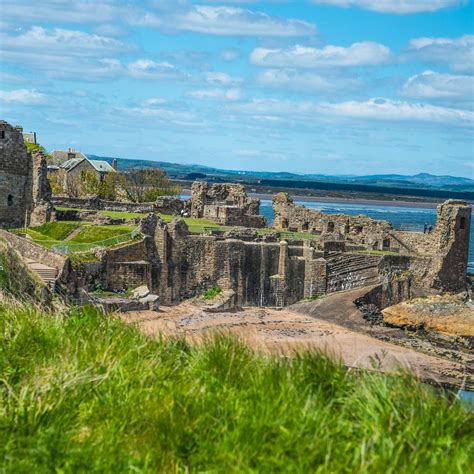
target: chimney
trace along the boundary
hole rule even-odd
[[[68,149],[68,153],[75,153],[75,149],[71,147]]]
[[[118,164],[116,159],[113,159],[112,163],[112,167],[116,172],[118,169]]]

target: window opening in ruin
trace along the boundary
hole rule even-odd
[[[8,195],[7,199],[7,203],[9,207],[13,205],[14,201],[14,199],[13,195],[9,194],[11,195]]]
[[[386,251],[389,250],[390,250],[390,239],[384,239],[382,245],[382,250]]]
[[[308,231],[309,227],[309,224],[307,223],[303,223],[302,228],[303,233],[304,231]]]
[[[5,131],[3,130],[1,131],[0,132],[0,139],[5,139]]]
[[[463,230],[466,228],[466,217],[461,217],[460,221],[460,225],[459,228]]]
[[[358,234],[362,233],[363,229],[363,227],[361,226],[356,226],[355,229]]]
[[[327,226],[327,231],[330,232],[334,232],[335,228],[335,226],[334,222],[329,222]]]
[[[282,228],[287,229],[289,224],[287,219],[283,219],[282,222]]]

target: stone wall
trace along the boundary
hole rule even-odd
[[[192,217],[199,218],[206,218],[223,225],[261,228],[265,226],[265,220],[263,216],[259,215],[260,201],[249,197],[245,191],[244,186],[237,184],[210,184],[206,182],[197,181],[192,184],[191,213]]]
[[[147,213],[154,212],[171,215],[178,215],[185,206],[186,202],[178,198],[171,196],[163,196],[158,198],[156,202],[144,203],[137,203],[117,201],[108,201],[97,198],[76,198],[59,196],[51,198],[54,205],[58,207],[62,207],[74,209],[100,210],[124,212]]]
[[[66,276],[70,269],[69,265],[70,265],[69,259],[63,255],[52,251],[25,238],[0,229],[0,237],[7,241],[8,243],[24,257],[54,268],[59,272],[57,274]]]
[[[147,284],[152,291],[159,295],[163,304],[174,304],[188,298],[196,296],[215,286],[234,291],[239,305],[282,306],[294,303],[304,298],[341,290],[376,284],[395,277],[404,270],[411,257],[400,256],[405,264],[390,273],[382,263],[386,257],[347,252],[339,245],[339,252],[319,249],[315,241],[267,241],[263,238],[244,239],[222,236],[192,235],[183,221],[178,219],[170,223],[165,223],[152,213],[142,221],[141,229],[144,236],[143,241],[107,251],[106,261],[107,283],[110,289],[119,289],[130,285]]]
[[[32,173],[31,158],[28,154],[24,145],[21,131],[13,127],[6,122],[0,120],[0,228],[9,228],[22,227],[26,224],[27,213],[31,212],[32,206]]]
[[[382,250],[389,245],[388,236],[392,229],[391,223],[385,221],[372,219],[363,215],[355,216],[336,214],[326,214],[320,211],[307,208],[301,205],[295,205],[292,198],[286,193],[279,193],[273,197],[273,207],[275,214],[274,228],[299,232],[309,232],[320,235],[324,238],[344,238],[351,242],[363,244],[371,250]]]
[[[13,127],[5,121],[0,121],[0,228],[18,228],[30,224],[30,219],[32,225],[40,225],[54,218],[54,211],[50,201],[50,190],[47,178],[47,170],[45,158],[42,153],[36,152],[32,155],[28,153],[23,141],[21,128]]]

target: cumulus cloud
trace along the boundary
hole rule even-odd
[[[254,49],[250,58],[253,63],[260,66],[279,67],[306,68],[337,67],[343,67],[377,65],[388,63],[391,56],[390,49],[376,42],[360,42],[352,44],[350,47],[344,47],[329,45],[322,48],[317,48],[299,45],[295,45],[284,49],[280,48],[275,49],[259,48]]]
[[[474,101],[474,76],[443,74],[431,71],[427,71],[410,77],[405,83],[400,91],[401,95],[414,98],[439,99],[461,99],[470,101]]]
[[[179,71],[175,66],[167,62],[158,62],[147,59],[140,59],[130,63],[126,66],[125,71],[129,76],[140,79],[146,79],[150,80],[157,79],[176,79],[181,78],[185,75]]]
[[[319,105],[321,112],[327,114],[359,119],[378,120],[409,122],[413,121],[418,122],[447,123],[455,125],[472,126],[474,122],[474,112],[471,111],[430,105],[385,99],[372,98],[366,101],[350,101],[339,103],[323,103]]]
[[[434,12],[445,8],[467,4],[469,0],[311,0],[312,3],[348,8],[349,7],[357,7],[369,10],[383,13],[404,14],[408,14],[424,12]]]
[[[245,9],[227,6],[190,5],[188,9],[179,9],[175,12],[169,11],[162,14],[147,13],[134,19],[133,22],[138,25],[149,26],[174,30],[180,30],[224,36],[267,36],[286,37],[312,35],[316,32],[315,26],[305,21],[293,19],[279,19],[262,12],[256,12]]]
[[[37,26],[32,26],[28,31],[16,35],[0,34],[0,50],[30,52],[37,51],[49,55],[66,54],[69,56],[94,56],[126,51],[133,49],[132,45],[127,45],[115,39],[93,34],[89,34],[81,31],[58,28],[48,29]]]
[[[353,89],[361,86],[361,82],[357,79],[329,76],[322,76],[318,74],[302,72],[292,69],[269,69],[258,74],[256,79],[257,83],[263,86],[282,89],[298,91],[306,93],[329,92],[344,89],[344,90]]]
[[[445,65],[454,71],[459,72],[469,72],[474,71],[474,35],[465,35],[461,37],[453,39],[447,38],[440,38],[424,37],[411,40],[409,46],[408,55],[432,63]]]
[[[306,122],[322,116],[374,121],[384,121],[406,123],[416,122],[446,124],[457,126],[472,126],[474,122],[474,112],[466,110],[415,103],[378,98],[373,98],[366,101],[348,101],[336,103],[324,102],[317,103],[309,101],[297,102],[272,99],[257,99],[233,106],[233,110],[243,113],[258,116],[284,116],[288,118],[298,118]]]
[[[0,100],[10,103],[14,103],[32,105],[41,104],[47,102],[47,96],[43,93],[37,91],[33,89],[16,89],[18,90],[4,91],[0,91]]]
[[[39,1],[35,0],[7,0],[2,2],[2,17],[5,19],[19,19],[23,21],[40,21],[45,20],[53,22],[84,23],[97,23],[110,21],[126,14],[128,9],[126,4],[122,1],[116,0],[43,0]]]
[[[207,83],[223,86],[227,86],[242,83],[243,79],[239,77],[230,75],[226,73],[220,72],[209,72],[205,74],[205,79]]]
[[[210,89],[206,89],[191,91],[185,94],[189,97],[200,100],[209,100],[232,101],[236,101],[242,99],[242,91],[237,88],[226,89],[216,88],[212,88]]]
[[[85,81],[95,81],[113,77],[122,77],[126,76],[138,79],[150,80],[163,79],[184,79],[189,76],[168,62],[141,58],[125,63],[116,57],[125,52],[135,51],[135,48],[115,39],[79,31],[56,28],[52,29],[47,29],[40,27],[33,27],[27,31],[16,35],[6,34],[0,34],[0,52],[3,60],[16,63],[22,66],[26,65],[31,69],[43,71],[48,76],[65,79],[77,79]]]

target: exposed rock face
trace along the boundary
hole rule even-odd
[[[206,182],[197,181],[192,184],[191,213],[192,217],[199,218],[207,218],[223,225],[250,227],[255,227],[257,228],[265,226],[265,220],[263,216],[259,215],[260,201],[249,197],[245,191],[244,186],[237,184],[215,184],[211,185]]]
[[[40,225],[54,218],[54,210],[51,204],[51,191],[47,179],[47,169],[45,159],[41,152],[28,153],[24,144],[21,129],[12,126],[4,121],[0,121],[0,228],[7,228],[23,227],[25,225]]]
[[[457,295],[433,296],[426,298],[420,298],[401,303],[383,310],[383,316],[384,322],[394,326],[412,329],[423,329],[438,332],[446,335],[470,337],[474,339],[474,309],[465,303],[465,294]]]

